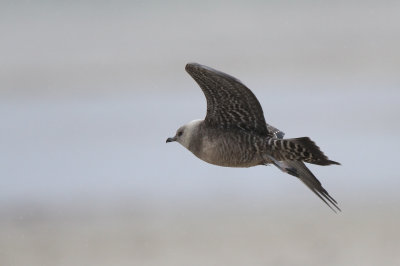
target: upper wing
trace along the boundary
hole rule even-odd
[[[204,122],[208,125],[221,128],[231,128],[242,129],[254,132],[260,135],[266,136],[269,134],[261,106],[254,94],[243,84],[235,78],[222,72],[216,70],[196,63],[188,63],[185,69],[199,85],[205,95],[207,102],[207,114]]]

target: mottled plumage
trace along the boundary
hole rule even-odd
[[[208,67],[192,63],[186,65],[186,70],[200,86],[206,97],[207,103],[207,113],[204,120],[195,120],[178,129],[174,138],[167,138],[167,142],[177,141],[199,158],[209,163],[221,166],[232,167],[249,167],[259,165],[273,164],[283,171],[297,177],[305,184],[333,210],[329,203],[339,210],[336,202],[328,193],[303,162],[321,165],[340,164],[328,159],[314,142],[308,137],[289,139],[283,139],[284,133],[276,128],[266,123],[262,108],[256,97],[247,87],[234,77]]]
[[[262,136],[266,136],[269,134],[261,106],[254,94],[248,88],[235,78],[227,74],[202,65],[192,63],[186,65],[186,70],[199,85],[206,97],[207,103],[207,114],[205,120],[206,125],[212,127],[228,129],[243,129]]]

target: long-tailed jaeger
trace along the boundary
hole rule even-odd
[[[281,170],[300,179],[303,183],[334,211],[340,209],[336,202],[322,186],[320,182],[306,166],[304,162],[323,166],[340,163],[328,159],[316,144],[308,137],[283,139],[284,133],[276,128],[266,123],[261,105],[253,93],[244,84],[234,77],[206,66],[195,63],[188,63],[185,69],[198,84],[205,95],[207,103],[207,113],[204,120],[194,120],[179,128],[175,136],[166,140],[167,143],[176,141],[182,145],[203,161],[216,165],[228,167],[252,167],[252,166],[273,164]]]

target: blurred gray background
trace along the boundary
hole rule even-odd
[[[0,265],[323,265],[400,265],[400,204],[398,164],[400,104],[400,1],[394,1],[134,1],[1,1],[0,9]],[[267,121],[285,132],[287,137],[311,136],[331,159],[341,162],[342,166],[310,167],[333,197],[338,201],[343,212],[335,215],[299,181],[273,167],[238,169],[216,167],[201,161],[177,144],[166,145],[165,141],[182,124],[205,115],[206,103],[201,90],[184,70],[186,62],[198,62],[234,75],[251,88],[262,104]]]

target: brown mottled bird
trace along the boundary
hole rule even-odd
[[[270,125],[266,123],[261,105],[253,93],[242,83],[237,79],[229,75],[206,66],[194,63],[186,64],[186,70],[198,84],[205,95],[207,102],[207,113],[204,120],[194,120],[179,128],[174,137],[168,138],[166,142],[177,141],[199,158],[211,164],[228,167],[252,167],[252,166],[273,164],[281,170],[298,178],[334,211],[340,209],[335,201],[322,186],[318,180],[306,166],[304,162],[325,166],[339,163],[328,159],[316,144],[308,137],[283,139],[284,133]]]

